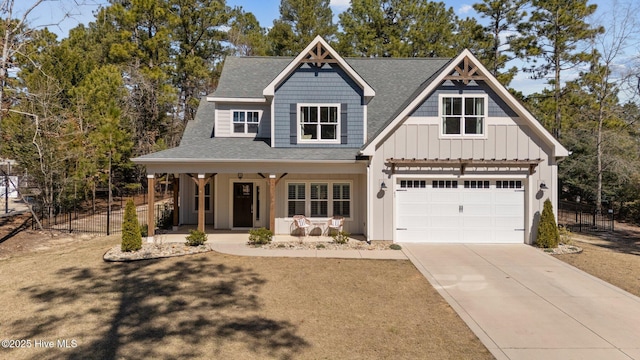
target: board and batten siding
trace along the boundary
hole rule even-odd
[[[218,137],[246,137],[251,135],[233,133],[232,123],[233,119],[233,111],[259,111],[260,113],[259,125],[257,138],[269,138],[271,135],[271,113],[269,105],[255,105],[243,103],[234,104],[226,103],[216,103],[216,113],[215,136]]]
[[[426,99],[407,119],[385,138],[373,157],[371,163],[371,177],[369,185],[374,189],[369,208],[371,212],[370,240],[390,240],[394,238],[395,210],[395,198],[393,189],[397,178],[445,178],[471,179],[475,176],[485,178],[506,179],[510,177],[522,179],[525,185],[525,242],[532,244],[535,238],[537,216],[542,212],[544,201],[548,198],[555,200],[557,164],[550,155],[554,153],[548,143],[536,133],[526,121],[520,118],[489,88],[481,85],[463,89],[462,93],[488,94],[489,106],[486,121],[486,135],[481,138],[464,137],[458,138],[441,137],[440,132],[440,120],[438,110],[439,95],[444,93],[461,94],[460,88],[451,83],[445,83]],[[385,161],[390,158],[423,159],[521,159],[543,159],[530,176],[527,169],[517,169],[482,167],[468,167],[462,176],[458,168],[425,168],[397,169],[393,175]],[[539,187],[542,182],[551,185],[552,190],[541,191]],[[388,186],[386,191],[379,190],[381,180]]]
[[[362,97],[362,89],[340,68],[336,65],[325,64],[321,69],[312,68],[308,65],[302,65],[275,90],[274,105],[275,118],[274,123],[274,147],[360,147],[364,141],[364,107]],[[290,138],[292,131],[290,117],[292,105],[296,105],[301,103],[314,104],[347,104],[347,127],[341,126],[341,132],[347,130],[347,142],[342,144],[292,144]]]

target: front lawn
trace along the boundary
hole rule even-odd
[[[47,250],[20,253],[0,261],[0,335],[1,339],[30,340],[30,347],[21,349],[0,349],[2,357],[16,359],[216,358],[223,359],[273,358],[280,359],[491,359],[491,355],[464,323],[409,261],[357,260],[304,258],[254,258],[223,255],[213,252],[185,257],[127,263],[106,263],[101,259],[105,251],[118,243],[118,238],[111,237],[63,244]]]

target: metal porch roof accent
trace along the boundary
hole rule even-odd
[[[453,159],[448,158],[444,159],[415,159],[417,158],[408,159],[402,158],[398,159],[390,158],[385,161],[391,168],[391,173],[395,174],[396,168],[400,166],[409,167],[459,167],[462,175],[464,175],[465,169],[470,166],[475,167],[498,167],[529,168],[529,174],[533,174],[537,166],[544,160],[539,158],[537,159],[461,159],[463,158]]]

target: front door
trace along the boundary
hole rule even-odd
[[[233,218],[233,227],[253,227],[253,183],[234,183]]]

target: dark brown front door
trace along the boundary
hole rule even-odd
[[[233,219],[233,227],[253,227],[253,183],[234,183]]]

